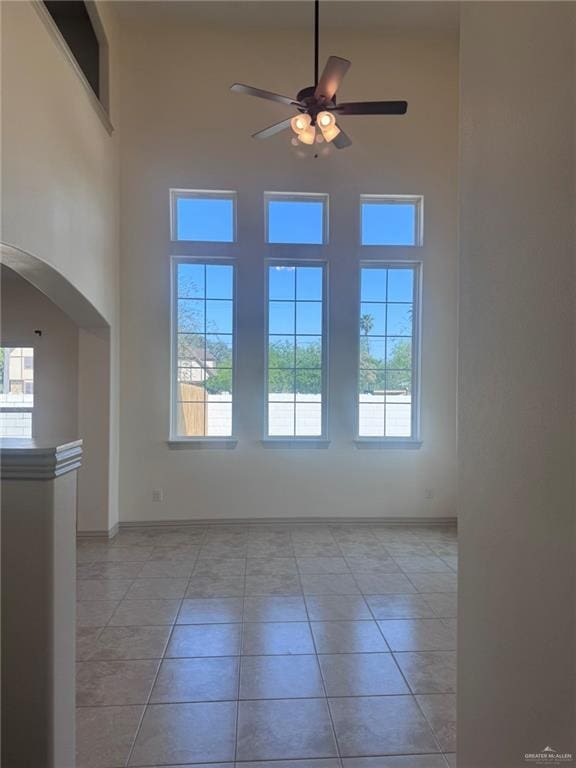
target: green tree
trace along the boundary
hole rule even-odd
[[[364,335],[364,336],[368,336],[373,329],[374,325],[374,319],[372,315],[368,313],[361,316],[360,321],[360,328]]]

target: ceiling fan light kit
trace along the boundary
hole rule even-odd
[[[335,116],[366,115],[403,115],[407,113],[407,101],[380,101],[336,103],[336,94],[351,63],[347,60],[336,56],[330,56],[319,79],[319,66],[319,0],[314,1],[314,76],[315,85],[300,90],[295,99],[268,91],[238,83],[231,85],[231,91],[276,102],[298,109],[298,114],[266,128],[252,135],[255,139],[265,139],[291,127],[293,133],[292,144],[296,146],[300,143],[310,145],[323,142],[333,143],[339,150],[351,145],[351,140],[338,124]]]

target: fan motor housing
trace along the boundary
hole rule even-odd
[[[314,121],[317,115],[317,114],[327,108],[336,106],[336,102],[335,97],[326,102],[320,103],[315,95],[316,86],[309,86],[299,91],[297,95],[297,100],[306,106],[297,108],[302,113],[309,113]]]

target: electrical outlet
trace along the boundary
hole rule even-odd
[[[424,498],[427,500],[432,500],[434,497],[434,490],[430,488],[426,488],[424,491]]]
[[[154,489],[152,492],[152,501],[155,502],[163,502],[164,498],[164,494],[163,489]]]

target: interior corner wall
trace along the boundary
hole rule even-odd
[[[102,443],[99,424],[96,442],[102,452],[95,458],[92,437],[80,431],[79,437],[86,439],[85,469],[88,460],[97,466],[101,478],[108,478],[107,506],[95,501],[90,516],[90,530],[106,533],[115,527],[118,519],[119,275],[119,140],[118,27],[113,2],[97,2],[96,7],[108,42],[110,117],[115,131],[111,133],[49,23],[44,18],[42,4],[33,0],[0,3],[2,18],[1,64],[2,88],[1,174],[2,196],[0,240],[54,270],[56,282],[70,284],[94,310],[92,314],[102,318],[101,326],[109,328],[109,358],[106,363],[107,379],[97,379],[106,390],[110,420],[107,445]],[[88,334],[80,344],[82,357],[91,333],[98,335],[100,329],[86,329]],[[83,425],[87,422],[81,411],[80,418]],[[98,520],[93,514],[98,509]]]
[[[574,320],[574,8],[572,3],[477,3],[462,3],[460,52],[461,106],[459,380],[459,561],[458,768],[524,768],[526,755],[550,746],[561,753],[576,753],[574,722],[574,456]]]
[[[301,160],[293,153],[287,132],[265,142],[253,141],[251,133],[290,114],[283,106],[230,93],[230,83],[241,81],[289,94],[308,84],[312,75],[308,27],[241,23],[197,23],[184,13],[158,19],[144,12],[122,26],[122,324],[120,464],[122,520],[127,522],[190,519],[356,517],[443,518],[455,515],[456,463],[456,227],[458,34],[444,30],[391,33],[359,23],[347,27],[330,26],[328,15],[322,38],[322,57],[331,52],[353,60],[340,99],[407,98],[410,106],[406,118],[349,118],[345,126],[353,138],[353,146],[322,160]],[[231,253],[238,259],[237,330],[238,364],[235,395],[238,403],[237,446],[232,450],[170,450],[167,444],[170,418],[170,267],[169,188],[238,190],[238,242]],[[263,446],[265,260],[279,253],[264,243],[263,192],[273,190],[330,193],[329,298],[330,367],[329,372],[329,448],[285,450]],[[358,265],[361,258],[423,261],[422,448],[361,450],[354,446],[357,330]],[[422,248],[363,250],[359,246],[358,215],[360,193],[423,194],[425,199],[425,242]],[[299,257],[299,248],[284,248],[282,256]],[[163,502],[153,502],[153,489],[163,489]]]

